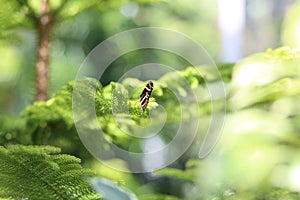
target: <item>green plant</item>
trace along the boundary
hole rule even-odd
[[[47,199],[51,200],[74,199],[84,199],[88,200],[95,199],[102,199],[99,195],[95,193],[89,184],[81,178],[93,175],[90,170],[83,169],[80,165],[80,159],[69,155],[59,154],[60,150],[61,149],[49,146],[28,146],[16,145],[5,148],[0,146],[0,155],[1,159],[0,166],[0,198],[17,199],[25,199],[40,200]]]
[[[261,200],[284,199],[299,199],[299,192],[293,188],[297,181],[290,177],[299,166],[298,152],[300,148],[299,131],[299,101],[300,97],[299,70],[299,52],[286,48],[279,48],[251,56],[234,65],[230,64],[222,64],[218,66],[227,89],[227,103],[228,111],[222,136],[213,152],[205,160],[192,159],[197,156],[204,135],[209,125],[212,112],[211,103],[220,101],[216,99],[210,100],[203,76],[210,82],[218,81],[208,66],[200,66],[201,76],[195,68],[189,67],[182,71],[171,72],[154,81],[155,86],[145,113],[140,112],[139,96],[146,83],[137,79],[129,78],[103,86],[96,79],[88,78],[67,84],[50,99],[44,102],[38,102],[24,110],[20,120],[13,124],[8,125],[8,120],[2,119],[2,126],[5,130],[1,131],[1,142],[5,145],[25,141],[29,144],[50,145],[56,145],[61,147],[63,152],[79,156],[87,167],[96,169],[98,175],[122,183],[133,191],[141,199],[168,199],[185,198],[190,200],[207,199],[256,199]],[[137,137],[129,137],[128,133],[146,136],[138,127],[161,122],[163,111],[167,114],[164,126],[158,134],[165,144],[172,141],[180,122],[190,120],[195,109],[199,108],[201,123],[197,130],[197,137],[190,149],[168,168],[156,171],[151,178],[158,179],[158,182],[144,181],[139,175],[116,173],[114,169],[109,169],[93,159],[82,144],[76,132],[72,106],[84,106],[78,119],[86,119],[90,113],[86,107],[85,100],[94,102],[95,114],[106,140],[126,150],[141,152],[143,145],[142,140]],[[118,164],[123,169],[130,170],[130,165],[123,160],[113,159],[108,162]],[[185,99],[187,92],[194,92],[197,96],[196,100],[181,103],[178,99]],[[77,95],[77,101],[71,102],[75,86],[80,91]],[[88,132],[95,130],[94,123],[85,123]],[[188,126],[185,130],[185,136],[195,129]],[[22,147],[25,153],[33,147]],[[9,133],[15,133],[13,139],[7,140],[11,138]],[[52,157],[52,153],[47,154],[46,158]],[[155,118],[151,119],[151,114],[155,114]],[[225,105],[219,103],[220,108]],[[10,152],[3,148],[3,152]],[[286,175],[291,178],[285,180]]]

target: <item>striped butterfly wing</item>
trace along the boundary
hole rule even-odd
[[[140,96],[140,102],[142,110],[142,112],[144,112],[148,104],[150,96],[152,92],[154,86],[152,81],[151,81],[149,82],[148,82],[141,95]]]

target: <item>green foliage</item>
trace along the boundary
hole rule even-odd
[[[0,2],[3,7],[1,8],[0,17],[0,24],[1,24],[0,28],[1,32],[0,34],[0,38],[11,38],[11,30],[17,28],[21,23],[23,26],[27,26],[31,23],[28,20],[28,9],[24,8],[25,6],[26,8],[26,2],[28,1],[15,1],[17,0],[9,1],[1,0]],[[11,19],[12,20],[7,20],[7,19]],[[22,13],[20,16],[20,12]]]
[[[24,120],[16,117],[4,116],[0,116],[0,144],[3,144],[18,143],[25,140],[26,142],[26,137],[27,136],[23,137],[25,135],[21,135],[25,126]]]
[[[296,48],[300,46],[300,38],[298,32],[298,25],[300,21],[299,20],[300,3],[299,1],[295,1],[295,4],[291,6],[290,7],[287,12],[283,23],[281,33],[282,31],[281,37],[283,44],[293,48]]]
[[[57,200],[66,199],[100,199],[100,196],[95,193],[89,184],[81,178],[92,175],[91,171],[84,169],[80,166],[80,159],[69,155],[59,154],[60,149],[58,148],[47,146],[25,146],[17,145],[6,148],[0,147],[0,154],[1,159],[0,166],[0,198],[19,199],[30,199],[34,200],[45,199],[59,199]]]
[[[18,26],[34,26],[37,18],[41,17],[40,8],[43,1],[15,0],[9,1],[1,0],[0,2],[4,9],[1,9],[0,19],[1,29],[4,30],[8,30],[14,28]],[[74,0],[66,0],[62,1],[58,0],[49,0],[50,8],[50,14],[55,18],[57,23],[61,22],[66,19],[73,17],[89,9],[95,9],[101,12],[102,11],[108,10],[116,8],[125,3],[129,1],[125,0],[113,0],[109,1],[101,0],[92,0],[88,1]],[[138,0],[136,2],[141,4],[154,3],[159,1],[157,0]],[[6,20],[10,18],[12,20]]]
[[[235,65],[235,63],[218,63],[217,66],[223,81],[226,83],[230,82],[232,77],[232,70]]]
[[[190,67],[183,71],[173,73],[168,73],[155,83],[155,88],[146,111],[143,115],[141,111],[140,104],[138,100],[140,94],[144,87],[145,83],[135,79],[125,79],[121,84],[113,82],[103,88],[98,81],[91,79],[86,79],[75,84],[81,92],[77,99],[80,105],[78,106],[83,106],[83,101],[88,98],[95,102],[95,111],[102,129],[112,142],[124,148],[129,148],[129,144],[133,144],[140,141],[128,136],[124,131],[131,133],[138,133],[140,129],[134,129],[133,124],[144,126],[150,123],[149,110],[153,110],[154,113],[160,113],[159,105],[162,105],[168,114],[167,122],[171,124],[178,123],[182,119],[180,115],[182,109],[194,109],[190,104],[180,105],[176,96],[172,93],[176,93],[182,98],[193,89],[195,94],[200,87],[204,91],[204,81],[195,68]],[[45,102],[37,102],[23,111],[22,116],[26,122],[25,131],[30,134],[34,144],[47,144],[58,145],[62,147],[64,152],[73,152],[75,148],[79,151],[84,151],[76,132],[73,116],[72,107],[72,95],[74,84],[75,83],[71,82],[65,86],[49,100]],[[166,127],[163,131],[167,133],[165,136],[171,138],[171,130]],[[209,109],[201,109],[202,113],[207,115],[211,112]],[[117,117],[121,123],[121,130],[115,119]],[[205,107],[210,108],[210,102],[207,100],[203,100],[208,102]],[[83,118],[89,113],[82,113]],[[157,119],[155,123],[161,123]],[[97,86],[96,90],[93,85]],[[192,88],[188,88],[190,84]],[[128,112],[129,115],[124,115]]]
[[[232,78],[228,92],[228,102],[229,108],[221,139],[212,153],[205,160],[190,160],[184,170],[173,168],[167,168],[156,171],[155,175],[161,175],[172,180],[180,180],[185,187],[185,198],[190,200],[207,199],[257,199],[261,200],[278,199],[299,199],[299,190],[294,186],[298,184],[293,174],[299,169],[299,163],[298,152],[300,151],[299,126],[300,75],[299,65],[300,61],[299,51],[286,48],[280,48],[253,55],[244,59],[233,67]],[[225,69],[226,77],[232,76]]]
[[[80,148],[80,141],[76,133],[73,120],[72,111],[72,96],[71,96],[73,87],[71,83],[62,88],[59,92],[54,95],[52,99],[51,99],[46,102],[35,102],[34,105],[27,107],[22,113],[22,118],[25,119],[25,133],[30,136],[32,144],[49,144],[64,147],[62,151],[77,154],[75,150],[77,144]]]
[[[81,170],[76,158],[66,155],[55,155],[60,152],[54,147],[32,146],[12,146],[6,149],[1,147],[0,152],[2,160],[0,166],[5,169],[0,172],[1,177],[0,186],[5,188],[0,193],[4,198],[29,199],[72,199],[96,199],[100,198],[91,190],[89,185],[84,182],[79,181],[79,176],[88,174]],[[37,102],[23,111],[21,119],[16,120],[0,118],[0,143],[6,145],[12,143],[35,144],[49,144],[62,147],[63,151],[85,158],[89,156],[82,145],[77,135],[72,114],[72,97],[73,83],[70,83],[57,93],[48,102]],[[122,121],[122,130],[129,132],[138,132],[138,130],[133,130],[131,124],[148,125],[151,121],[149,115],[153,111],[159,113],[159,105],[166,105],[166,111],[169,115],[167,122],[173,126],[180,121],[179,101],[173,100],[169,102],[169,99],[176,99],[170,90],[171,86],[174,85],[173,89],[183,98],[187,89],[178,77],[169,74],[161,81],[161,86],[156,86],[156,90],[145,113],[141,113],[138,98],[140,91],[134,91],[128,103],[122,98],[130,90],[119,83],[112,83],[104,88],[98,87],[94,96],[93,88],[88,85],[81,90],[91,98],[95,99],[95,107],[99,121],[108,137],[114,143],[127,149],[132,142],[129,137],[117,128],[118,124],[114,121],[112,113],[118,116]],[[15,0],[11,1],[0,1],[2,7],[0,17],[1,38],[7,38],[13,34],[16,28],[23,27],[29,28],[36,27],[38,20],[45,15],[40,13],[41,1],[24,1]],[[50,0],[50,16],[54,18],[55,25],[60,24],[63,20],[71,18],[89,9],[94,9],[102,11],[108,8],[115,8],[126,1],[121,0],[111,1],[84,1],[78,0],[70,1]],[[189,81],[193,89],[205,89],[202,77],[191,68],[180,74]],[[144,195],[143,199],[177,199],[170,196],[153,194],[148,196]],[[172,138],[173,130],[171,126],[162,131],[166,140]],[[151,3],[156,0],[139,0],[138,3]],[[126,111],[125,106],[129,106],[129,117],[123,115]],[[202,109],[204,114],[209,115],[210,109]],[[189,109],[188,104],[182,109]],[[175,86],[172,81],[179,82]],[[206,100],[206,108],[210,105]],[[133,88],[137,87],[133,84]],[[187,116],[184,120],[188,120]]]
[[[97,174],[111,179],[133,190],[140,199],[196,199],[257,199],[261,200],[278,199],[299,199],[299,191],[295,187],[299,183],[294,177],[300,165],[299,153],[300,149],[299,131],[300,109],[299,103],[300,99],[300,56],[299,51],[283,48],[279,48],[250,56],[235,65],[231,64],[219,64],[218,67],[227,89],[227,102],[228,112],[222,134],[214,151],[205,160],[190,159],[197,155],[202,141],[201,137],[210,123],[212,101],[209,96],[203,77],[211,83],[218,81],[210,66],[200,66],[200,75],[195,68],[189,67],[181,71],[171,72],[154,81],[154,89],[145,113],[142,113],[139,102],[139,96],[146,83],[136,79],[128,78],[119,83],[112,82],[104,87],[97,80],[90,78],[67,84],[48,101],[36,103],[23,111],[21,119],[14,124],[2,118],[1,142],[5,144],[18,142],[19,138],[24,137],[33,144],[47,144],[60,146],[64,152],[72,153],[81,157],[85,165],[97,169]],[[168,184],[159,187],[143,186],[137,176],[130,174],[115,173],[114,169],[108,169],[92,161],[90,155],[86,152],[77,135],[73,117],[72,106],[84,106],[80,117],[84,119],[90,114],[83,103],[88,100],[94,102],[95,112],[106,139],[124,149],[140,152],[142,144],[140,139],[127,135],[148,136],[137,126],[158,126],[160,122],[165,120],[164,126],[158,133],[167,144],[175,135],[180,122],[187,121],[194,116],[196,108],[200,108],[201,123],[195,143],[172,167],[159,170],[154,172],[155,178],[164,178]],[[197,98],[190,101],[184,101],[189,92],[196,94]],[[80,92],[76,95],[78,101],[72,102],[73,91],[75,86]],[[128,168],[124,161],[116,160],[110,160],[113,162]],[[91,130],[95,129],[92,124],[87,124],[87,128]],[[190,133],[192,129],[186,128],[186,134]],[[176,195],[177,197],[169,196],[164,194]],[[11,138],[9,133],[15,133]],[[220,108],[225,105],[220,103]],[[175,167],[180,166],[182,170]]]
[[[144,194],[146,195],[141,195],[139,196],[139,200],[180,200],[180,199],[174,196],[169,195],[157,194]]]
[[[162,131],[163,137],[167,142],[173,137],[172,135],[176,127],[176,123],[180,122],[180,109],[175,111],[174,107],[181,107],[173,91],[183,98],[187,91],[192,89],[197,91],[200,88],[205,90],[204,81],[197,71],[191,67],[183,71],[167,74],[159,80],[155,81],[155,87],[147,109],[144,115],[141,111],[139,100],[139,96],[146,83],[135,79],[126,79],[121,83],[112,82],[103,88],[96,79],[86,79],[76,82],[76,87],[79,87],[80,94],[77,97],[78,102],[74,102],[73,106],[79,103],[82,107],[82,102],[86,99],[94,101],[95,109],[101,127],[105,134],[107,139],[123,148],[138,151],[141,149],[136,149],[139,145],[140,140],[128,136],[124,131],[129,133],[144,134],[135,128],[137,124],[143,126],[149,124],[150,120],[150,112],[159,113],[159,105],[163,105],[168,115],[166,127]],[[31,138],[31,144],[44,144],[60,146],[64,152],[70,153],[80,156],[87,163],[91,156],[86,152],[85,148],[81,143],[76,132],[72,110],[72,99],[74,82],[70,82],[46,102],[37,102],[33,105],[25,109],[22,113],[22,118],[25,122],[24,133]],[[83,118],[89,113],[82,113]],[[209,109],[204,112],[209,115]],[[186,86],[191,84],[191,89]],[[114,120],[117,116],[118,123]],[[208,102],[206,106],[211,105]],[[187,80],[187,84],[183,80]],[[183,119],[188,121],[188,118]],[[88,127],[92,129],[95,127]]]
[[[196,176],[198,171],[202,169],[200,168],[201,162],[198,161],[200,160],[195,160],[191,159],[186,163],[185,170],[181,170],[173,168],[165,168],[158,170],[153,173],[156,175],[160,175],[172,178],[174,178],[192,183],[195,183],[196,180],[195,177]]]
[[[300,81],[300,72],[299,68],[300,60],[300,51],[290,49],[286,47],[282,47],[274,50],[270,49],[263,53],[257,54],[246,58],[236,65],[233,74],[231,96],[229,103],[231,109],[241,109],[259,104],[263,106],[269,105],[273,102],[284,97],[295,97],[299,96]]]

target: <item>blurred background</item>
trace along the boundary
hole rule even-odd
[[[124,185],[138,195],[146,195],[152,193],[170,195],[191,200],[199,200],[199,190],[204,199],[299,199],[300,185],[300,136],[300,69],[300,0],[185,0],[140,0],[128,1],[122,0],[100,1],[66,0],[18,1],[0,0],[0,97],[0,145],[18,144],[51,145],[62,147],[62,152],[81,157],[83,166],[96,170],[98,176],[109,178]],[[100,85],[94,99],[99,123],[105,126],[104,131],[113,143],[129,149],[141,149],[147,145],[138,142],[132,143],[131,139],[120,130],[111,114],[112,93],[117,84],[111,81],[117,81],[127,72],[136,66],[153,62],[170,66],[179,71],[199,97],[197,104],[203,124],[201,124],[193,144],[179,159],[167,168],[157,172],[141,174],[123,173],[103,165],[90,155],[78,137],[73,117],[72,102],[72,83],[66,84],[75,79],[78,70],[87,56],[98,44],[117,33],[138,27],[162,27],[180,32],[201,44],[217,65],[224,82],[226,93],[226,119],[221,137],[212,153],[204,159],[199,159],[198,152],[207,128],[211,126],[210,118],[225,107],[221,97],[212,100],[203,77],[208,76],[213,84],[219,80],[210,73],[209,66],[201,66],[201,75],[185,60],[168,52],[145,49],[128,53],[118,58],[109,66],[100,80],[104,89]],[[145,84],[135,79],[126,79],[121,84],[127,89],[136,91],[130,100],[132,118],[122,121],[123,126],[146,123],[149,109],[156,109],[155,104],[163,105],[168,114],[169,119],[166,130],[161,131],[167,143],[172,139],[181,116],[181,106],[169,89],[178,90],[184,100],[184,88],[174,74],[170,73],[157,80],[164,84],[155,86],[146,112],[141,114],[138,99],[140,91],[136,90],[136,85]],[[50,2],[52,14],[57,14],[52,31],[49,55],[49,77],[48,98],[57,93],[50,101],[34,103],[36,94],[36,68],[40,31],[37,27],[35,19],[30,13],[37,13],[39,19],[44,18],[39,15],[41,2]],[[125,169],[127,164],[121,160],[111,160]],[[217,103],[216,113],[212,109],[212,102]],[[185,130],[187,134],[195,130],[191,127]],[[124,99],[124,94],[121,95],[117,103]],[[91,88],[84,90],[88,96]],[[194,108],[187,105],[186,113],[190,114],[187,108]]]
[[[93,8],[86,9],[82,12],[59,23],[54,29],[50,57],[50,85],[49,90],[50,94],[58,90],[61,86],[74,78],[78,69],[86,56],[94,47],[107,38],[117,33],[130,29],[139,27],[152,26],[167,28],[183,33],[195,40],[203,46],[216,63],[223,62],[236,62],[243,57],[253,53],[264,51],[268,48],[273,48],[283,45],[297,46],[300,41],[296,37],[294,24],[299,24],[299,16],[297,19],[295,0],[234,0],[230,1],[222,0],[188,0],[184,1],[175,0],[171,1],[152,1],[141,4],[134,2],[126,2],[114,7],[109,7],[101,10]],[[34,101],[35,89],[35,66],[37,42],[36,30],[27,23],[16,24],[7,34],[0,34],[0,53],[1,57],[0,68],[0,114],[9,114],[17,115],[23,109]],[[144,62],[143,56],[147,53],[143,52],[136,55],[130,55],[126,58],[116,61],[101,82],[106,85],[111,80],[117,80],[126,71],[136,65]],[[3,12],[4,9],[10,11],[8,3],[1,7],[0,21],[18,21],[22,14],[22,9],[10,15]],[[4,32],[6,26],[0,26],[0,31]]]

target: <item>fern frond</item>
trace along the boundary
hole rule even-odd
[[[48,200],[92,199],[101,199],[99,195],[95,193],[89,184],[82,179],[85,176],[92,176],[91,172],[81,167],[80,163],[80,159],[69,155],[59,154],[60,150],[59,148],[48,146],[29,146],[15,145],[7,148],[3,147],[0,147],[0,155],[1,159],[0,164],[0,198],[24,199],[39,200],[50,199]]]

